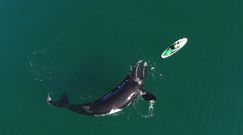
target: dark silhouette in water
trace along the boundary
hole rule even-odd
[[[156,100],[156,97],[152,94],[150,92],[146,92],[143,90],[145,77],[146,77],[146,71],[147,63],[141,60],[136,63],[121,84],[116,87],[110,92],[97,100],[91,103],[81,104],[70,104],[68,100],[68,97],[66,93],[63,94],[59,101],[55,101],[50,98],[48,94],[48,97],[47,102],[51,105],[61,108],[66,108],[74,112],[75,112],[86,115],[95,116],[103,116],[115,113],[119,111],[120,111],[131,103],[136,97],[140,97],[141,96],[146,100],[150,101],[152,100]]]

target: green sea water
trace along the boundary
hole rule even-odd
[[[63,0],[44,0],[40,1],[24,0],[0,0],[0,60],[1,64],[0,71],[0,135],[65,135],[69,134],[84,135],[198,135],[243,135],[243,80],[241,76],[243,72],[243,48],[242,44],[243,30],[243,2],[239,0],[193,0],[180,1],[176,0],[124,0],[120,1],[108,0],[67,1]],[[64,109],[58,109],[48,105],[46,101],[48,92],[56,99],[65,91],[69,94],[71,103],[83,103],[92,101],[108,92],[123,80],[129,70],[129,66],[141,59],[148,61],[150,67],[155,67],[156,71],[148,70],[148,76],[144,87],[158,97],[151,117],[146,118],[148,111],[148,103],[138,100],[136,104],[130,106],[117,115],[105,117],[90,117],[74,113]],[[160,54],[171,44],[182,37],[188,37],[188,44],[172,56],[166,59],[161,59]]]

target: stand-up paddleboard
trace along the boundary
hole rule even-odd
[[[161,58],[167,58],[171,56],[178,51],[184,46],[185,46],[185,45],[187,42],[188,41],[187,38],[181,38],[183,39],[179,39],[179,40],[175,42],[171,45],[162,53]]]

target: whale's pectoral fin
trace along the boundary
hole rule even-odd
[[[143,99],[149,101],[153,100],[154,102],[156,99],[156,98],[152,93],[145,91],[147,92],[143,92],[142,95]]]

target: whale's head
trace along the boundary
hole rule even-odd
[[[147,62],[143,61],[144,60],[139,60],[133,67],[130,73],[130,75],[134,81],[138,82],[139,85],[143,85],[144,83],[144,82],[146,75]]]

